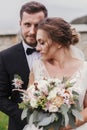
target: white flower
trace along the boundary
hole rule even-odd
[[[57,94],[59,95],[63,95],[65,91],[65,89],[64,89],[60,87],[61,88],[56,87]]]
[[[73,104],[77,111],[79,109],[76,107],[77,101],[76,103],[73,97],[75,95],[76,98],[75,92],[74,94],[73,91],[74,86],[73,86],[76,81],[76,79],[70,80],[70,81],[66,79],[61,81],[62,80],[55,79],[49,78],[51,79],[44,79],[39,81],[35,81],[33,85],[31,85],[26,89],[28,90],[18,89],[18,91],[23,92],[23,98],[22,98],[25,105],[30,112],[30,108],[31,109],[33,113],[32,113],[26,116],[29,118],[29,125],[26,125],[23,130],[43,130],[43,128],[40,129],[34,125],[32,125],[36,123],[40,126],[44,126],[43,127],[48,124],[49,126],[51,122],[52,124],[52,119],[54,123],[55,121],[55,120],[52,116],[52,114],[55,114],[57,118],[56,117],[57,122],[60,117],[57,113],[59,112],[60,114],[64,116],[63,113],[64,111],[65,113],[64,107],[66,110],[66,106],[68,108],[67,111],[67,112],[69,111],[70,112],[72,108],[72,105],[70,104]],[[16,88],[17,88],[21,87],[21,83],[18,78],[16,78],[13,80]],[[37,117],[41,117],[40,118],[38,121]],[[61,123],[63,120],[65,119],[61,119]],[[46,123],[45,125],[43,124]],[[45,113],[46,111],[46,115]],[[75,115],[74,116],[75,118]],[[72,121],[72,118],[71,119]],[[65,121],[66,123],[66,120]]]
[[[24,103],[28,103],[26,102],[30,101],[30,99],[28,95],[23,93],[23,95],[22,99]]]
[[[48,89],[47,82],[48,84],[47,80],[42,80],[38,82],[38,84],[37,88],[38,88],[40,92],[42,92],[47,95],[48,93]]]
[[[34,125],[31,125],[27,124],[24,128],[23,130],[43,130],[43,128],[40,128],[40,129],[33,124]]]
[[[49,109],[48,107],[50,113],[51,112],[57,112],[58,111],[58,107],[56,105],[50,104],[49,105]]]
[[[54,88],[50,91],[48,96],[47,99],[49,100],[56,97],[58,88],[56,87]]]
[[[16,89],[17,88],[19,88],[17,89],[22,88],[23,81],[22,80],[18,78],[14,78],[12,85],[14,85]]]
[[[37,108],[37,99],[33,98],[30,100],[30,104],[32,108]]]

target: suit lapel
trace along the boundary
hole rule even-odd
[[[23,81],[25,81],[25,86],[27,86],[29,79],[29,74],[30,72],[28,64],[24,50],[22,43],[21,42],[18,46],[17,51],[17,55],[19,59],[18,59],[21,65],[20,68],[21,66],[20,70],[21,68],[21,73]]]
[[[20,43],[18,49],[17,47],[17,52],[19,57],[18,61],[19,59],[21,63],[22,62],[23,67],[25,64],[25,68],[29,68],[28,65],[27,59],[25,54],[24,49],[22,43]]]

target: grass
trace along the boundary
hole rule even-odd
[[[7,130],[8,126],[8,116],[1,112],[0,113],[0,130]]]

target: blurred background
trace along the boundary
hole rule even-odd
[[[72,24],[72,26],[76,28],[77,32],[80,33],[80,40],[79,44],[77,44],[78,47],[82,49],[87,58],[87,0],[34,0],[42,3],[47,7],[48,11],[48,16],[51,17],[61,17],[65,19],[65,20],[71,24]],[[15,44],[19,41],[20,41],[20,36],[19,32],[20,30],[19,21],[20,19],[19,14],[21,6],[25,3],[32,0],[0,0],[0,51],[9,47]]]
[[[87,15],[87,0],[36,0],[34,1],[38,1],[42,3],[48,8],[49,16],[56,16],[61,17],[68,21],[69,22],[70,22],[75,19],[83,16]],[[7,29],[9,30],[16,29],[14,30],[18,29],[19,25],[19,12],[22,4],[23,4],[31,0],[0,0],[0,30],[7,30]]]
[[[55,16],[64,18],[67,22],[71,23],[74,28],[76,28],[77,31],[80,35],[80,40],[76,46],[82,50],[85,56],[85,57],[87,61],[87,0],[34,0],[43,3],[47,8],[48,9],[48,13],[49,17],[55,17]],[[19,21],[19,12],[22,5],[31,0],[0,0],[0,51],[1,51],[10,47],[16,44],[20,39],[19,30],[20,30]],[[8,117],[4,114],[1,111],[0,114],[0,130],[7,130],[8,124]]]

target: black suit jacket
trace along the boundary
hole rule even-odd
[[[26,123],[25,119],[23,122],[21,119],[21,114],[22,110],[20,108],[19,110],[18,103],[22,102],[21,101],[21,97],[20,99],[21,96],[19,92],[15,91],[13,93],[12,88],[13,90],[14,86],[12,86],[12,81],[14,77],[15,73],[16,74],[20,75],[23,81],[24,81],[23,88],[24,89],[26,89],[28,84],[29,76],[29,69],[26,57],[24,51],[24,49],[22,43],[20,43],[12,47],[1,52],[0,53],[0,111],[4,112],[5,113],[9,116],[9,126],[8,130],[22,130],[24,126]]]

